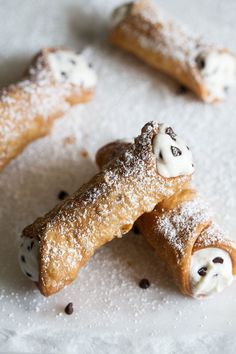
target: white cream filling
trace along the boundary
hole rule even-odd
[[[181,175],[192,174],[194,170],[194,166],[192,160],[192,154],[190,150],[183,140],[174,133],[173,129],[169,126],[165,124],[161,124],[158,134],[154,137],[153,142],[153,151],[156,157],[157,165],[157,170],[160,175],[167,178],[180,176]]]
[[[112,14],[111,21],[111,26],[114,27],[118,25],[127,15],[129,11],[129,8],[130,4],[128,3],[126,4],[124,4],[114,10]]]
[[[221,249],[217,248],[206,248],[198,251],[194,252],[191,258],[190,273],[190,280],[192,292],[193,297],[202,297],[209,296],[215,293],[221,292],[224,288],[230,285],[234,279],[232,271],[232,262],[229,253]]]
[[[213,50],[208,52],[203,53],[198,56],[197,61],[198,69],[203,80],[204,84],[209,92],[210,96],[213,96],[217,98],[224,99],[229,89],[235,85],[236,81],[236,58],[232,55],[230,53],[217,51],[218,50]]]
[[[96,76],[94,70],[89,66],[84,58],[81,54],[76,54],[75,52],[67,50],[60,50],[53,52],[48,55],[48,62],[53,74],[54,78],[57,82],[68,83],[85,87],[86,88],[93,88],[96,84]]]
[[[23,273],[31,280],[35,282],[37,282],[39,278],[39,242],[36,240],[26,237],[22,237],[20,246],[19,251],[19,257],[18,255],[20,267]]]

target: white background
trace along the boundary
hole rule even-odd
[[[192,148],[196,164],[195,183],[215,210],[216,218],[232,238],[236,236],[235,200],[236,194],[236,112],[235,90],[225,103],[212,106],[201,103],[191,94],[177,95],[179,84],[147,67],[136,59],[109,46],[106,42],[109,13],[122,1],[109,0],[0,0],[0,86],[19,80],[32,55],[42,47],[61,45],[78,49],[86,47],[87,59],[93,63],[99,78],[96,96],[92,102],[86,105],[73,108],[66,116],[56,122],[51,135],[32,144],[0,174],[0,352],[71,353],[223,353],[236,353],[236,283],[222,294],[205,301],[198,301],[182,297],[151,249],[140,236],[130,234],[103,247],[81,271],[76,283],[49,299],[43,298],[21,273],[17,263],[17,243],[22,228],[57,204],[57,195],[60,190],[72,192],[95,173],[94,154],[101,145],[113,139],[136,136],[145,122],[152,120],[170,122]],[[236,51],[235,0],[206,0],[159,0],[158,4],[187,24],[194,31],[199,32],[212,41]],[[151,281],[151,288],[143,290],[136,285],[143,276]],[[74,313],[71,317],[64,314],[63,309],[70,300],[74,303]],[[67,137],[73,137],[75,144],[64,144]],[[80,154],[83,148],[90,152],[87,159]]]

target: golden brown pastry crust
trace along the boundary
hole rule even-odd
[[[193,37],[187,33],[170,19],[164,17],[157,7],[156,7],[147,0],[141,0],[127,4],[127,12],[123,19],[117,24],[113,26],[109,35],[109,39],[111,43],[133,54],[154,68],[160,70],[169,75],[194,92],[201,100],[212,103],[219,101],[219,97],[215,97],[207,88],[199,72],[197,65],[197,57],[200,52],[212,50],[213,46],[204,44],[200,38]],[[220,52],[225,52],[230,53],[227,49],[216,49]]]
[[[23,79],[18,83],[1,90],[0,97],[0,171],[31,142],[49,133],[54,120],[66,112],[72,105],[89,101],[92,97],[94,93],[94,89],[86,89],[80,86],[70,84],[56,83],[50,70],[48,63],[48,54],[61,49],[49,48],[45,48],[36,55],[32,62]]]
[[[100,169],[104,168],[104,167],[114,159],[118,158],[132,143],[127,143],[122,140],[118,140],[107,144],[99,149],[96,154],[96,162]]]
[[[152,140],[159,130],[159,125],[153,121],[144,126],[141,133],[133,144],[129,144],[118,157],[109,163],[91,180],[70,197],[43,217],[38,219],[23,231],[24,236],[40,239],[40,252],[39,259],[40,265],[39,288],[43,295],[49,296],[58,291],[74,280],[79,270],[100,246],[116,237],[120,237],[129,231],[140,215],[153,209],[158,202],[182,189],[189,183],[191,176],[184,176],[172,178],[164,178],[157,173],[156,166],[156,158],[153,152]]]

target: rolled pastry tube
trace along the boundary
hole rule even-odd
[[[176,283],[182,293],[197,298],[205,297],[221,291],[231,284],[236,274],[236,244],[232,241],[225,238],[222,232],[213,220],[208,208],[202,199],[194,189],[187,188],[183,190],[159,203],[152,212],[143,214],[137,221],[136,224],[145,238],[155,250],[159,258],[166,264]],[[99,150],[97,154],[97,164],[101,168],[119,155],[119,152],[126,148],[127,143],[120,141],[116,141]]]
[[[144,126],[139,136],[123,150],[119,156],[111,161],[96,175],[76,192],[44,216],[38,219],[34,223],[23,230],[19,254],[20,265],[25,275],[37,283],[42,294],[48,296],[54,294],[74,280],[79,270],[89,259],[99,247],[116,237],[120,237],[131,229],[135,221],[145,212],[150,212],[157,203],[182,189],[190,182],[193,169],[191,152],[184,145],[182,157],[176,155],[172,147],[178,142],[173,140],[169,134],[175,137],[173,130],[155,122],[150,122]],[[165,155],[167,149],[171,151],[163,167],[160,161],[160,148]],[[182,145],[183,141],[178,138]]]
[[[202,298],[221,291],[231,284],[236,274],[236,245],[233,241],[226,239],[220,229],[213,220],[208,209],[202,200],[194,190],[190,189],[186,189],[157,205],[153,212],[144,214],[137,222],[138,227],[147,240],[154,248],[159,257],[164,261],[182,293],[197,298]]]
[[[67,112],[72,105],[89,101],[92,97],[94,93],[96,82],[96,77],[94,71],[86,62],[82,54],[69,50],[50,48],[46,48],[37,54],[30,65],[24,77],[20,82],[11,85],[1,90],[0,97],[0,170],[4,168],[10,160],[17,156],[29,143],[36,139],[49,133],[54,120],[58,117]]]
[[[111,31],[109,36],[111,43],[133,54],[151,66],[169,75],[194,92],[202,100],[209,103],[224,100],[228,91],[236,82],[236,56],[226,49],[220,48],[204,43],[202,39],[191,34],[185,29],[165,14],[153,4],[146,0],[142,0],[122,5],[115,10],[112,15]]]

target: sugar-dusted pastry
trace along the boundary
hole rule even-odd
[[[153,246],[159,258],[162,259],[169,269],[176,283],[179,287],[182,293],[198,298],[205,297],[221,291],[227,286],[231,284],[236,274],[236,244],[229,240],[225,239],[223,234],[213,220],[208,208],[204,202],[194,190],[190,189],[185,189],[158,204],[152,212],[143,214],[137,221],[136,225],[149,243]],[[117,141],[106,146],[100,150],[97,156],[97,162],[100,169],[121,153],[120,152],[126,149],[127,143],[121,141]]]
[[[145,214],[138,220],[137,224],[140,230],[147,240],[154,248],[159,257],[165,262],[182,293],[197,298],[205,297],[221,291],[231,284],[236,274],[236,244],[230,240],[226,239],[218,226],[216,225],[203,201],[194,190],[186,189],[162,202],[149,214]]]
[[[122,5],[113,12],[112,19],[112,28],[110,34],[110,41],[117,46],[135,55],[151,66],[166,73],[196,93],[203,101],[210,102],[220,101],[224,99],[228,91],[236,82],[236,57],[226,49],[218,48],[213,45],[209,45],[199,38],[189,33],[171,18],[165,14],[153,4],[146,0],[142,0]]]
[[[4,89],[0,93],[0,171],[13,158],[19,154],[30,142],[48,133],[53,123],[54,119],[68,111],[69,107],[77,103],[89,101],[93,96],[96,83],[96,77],[93,69],[86,62],[82,54],[78,54],[73,51],[60,49],[47,48],[38,53],[32,62],[25,76],[20,82],[11,85]]]
[[[135,221],[145,212],[150,212],[157,203],[181,190],[190,182],[193,169],[192,154],[181,139],[175,135],[170,127],[151,121],[144,126],[139,136],[123,150],[119,156],[108,164],[86,184],[82,186],[79,190],[44,216],[38,219],[34,223],[23,230],[22,242],[19,253],[20,264],[23,271],[29,278],[38,283],[39,290],[46,296],[52,295],[74,280],[79,270],[89,259],[99,247],[116,237],[120,237],[131,229]]]

